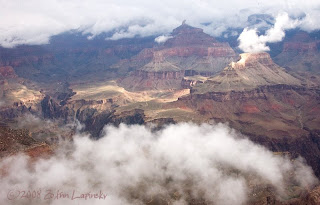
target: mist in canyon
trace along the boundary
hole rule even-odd
[[[221,205],[236,204],[245,204],[252,189],[252,184],[263,186],[268,186],[274,189],[280,199],[286,197],[287,185],[291,184],[305,188],[311,187],[318,182],[311,168],[307,166],[301,157],[293,160],[281,155],[276,155],[262,146],[255,144],[234,130],[223,124],[210,125],[206,124],[199,125],[188,123],[181,123],[174,125],[169,125],[158,131],[154,131],[152,126],[144,125],[129,125],[122,124],[118,127],[106,126],[101,137],[97,140],[91,139],[89,135],[80,131],[81,126],[74,136],[72,142],[61,141],[54,155],[44,159],[31,160],[28,156],[20,154],[8,157],[1,160],[0,200],[9,204],[82,204],[150,204],[157,200],[174,204],[187,204],[193,199],[199,199]],[[43,200],[45,190],[60,191],[71,194],[74,190],[78,193],[97,193],[101,191],[108,196],[104,199],[73,200],[66,198]],[[40,188],[43,192],[42,198],[29,200],[17,198],[13,200],[8,200],[8,191],[13,196],[20,190],[39,190]]]

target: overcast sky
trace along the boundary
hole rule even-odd
[[[84,0],[80,1],[74,0],[0,0],[0,45],[7,47],[11,47],[20,44],[41,44],[48,43],[51,36],[67,31],[72,30],[80,31],[93,37],[103,32],[116,31],[110,39],[117,39],[127,37],[155,35],[159,35],[168,33],[174,28],[180,25],[185,18],[188,24],[198,27],[203,27],[207,33],[216,36],[220,35],[223,31],[230,27],[246,27],[246,21],[248,16],[255,13],[266,13],[276,17],[282,12],[288,13],[290,17],[294,17],[306,15],[305,20],[299,26],[306,30],[319,29],[320,25],[320,0],[314,0],[228,0],[163,0],[159,1],[141,0]],[[206,26],[200,25],[205,23]]]

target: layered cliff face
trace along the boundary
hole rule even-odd
[[[320,73],[320,66],[319,68],[320,60],[320,52],[319,54],[320,46],[320,41],[313,37],[313,39],[307,32],[299,32],[286,42],[284,43],[282,52],[274,58],[275,62],[291,71],[305,71],[315,73]]]
[[[199,74],[212,75],[220,71],[234,59],[236,58],[236,55],[232,48],[226,43],[219,43],[214,38],[209,35],[204,33],[202,29],[192,27],[186,24],[183,24],[171,32],[172,38],[167,39],[167,41],[152,49],[146,49],[136,56],[129,60],[123,61],[113,66],[114,68],[129,67],[134,70],[130,77],[124,79],[120,82],[125,88],[133,90],[160,89],[158,90],[172,88],[179,89],[181,80],[184,75],[183,72],[194,73]],[[168,78],[159,78],[153,76],[168,76]],[[169,77],[171,76],[176,76],[173,78]]]
[[[147,38],[126,39],[115,41],[108,41],[103,38],[88,40],[85,36],[74,34],[64,34],[58,36],[52,37],[50,44],[46,45],[32,46],[23,45],[15,48],[4,48],[0,47],[0,67],[11,66],[19,77],[42,83],[50,83],[71,81],[86,80],[90,74],[90,79],[113,79],[127,74],[128,70],[121,68],[116,70],[109,67],[122,59],[130,58],[146,48],[150,47],[154,44],[153,39]]]
[[[0,47],[0,66],[9,66],[16,67],[25,65],[29,65],[41,63],[48,63],[53,59],[53,55],[45,49],[39,46],[19,46],[21,47],[13,48],[4,48]]]
[[[164,44],[165,47],[173,47],[188,46],[197,45],[197,46],[201,45],[206,47],[210,44],[217,42],[214,38],[209,35],[204,33],[202,29],[198,28],[193,28],[195,27],[190,26],[184,22],[180,26],[174,29],[171,34],[173,38],[167,40]]]
[[[240,60],[233,62],[227,67],[218,75],[208,79],[205,83],[198,87],[194,87],[194,91],[203,92],[215,91],[248,90],[259,87],[259,86],[283,84],[288,85],[301,85],[300,80],[297,79],[289,74],[282,68],[273,62],[268,53],[244,53],[240,55]]]
[[[214,90],[208,91],[204,93],[192,92],[189,96],[181,97],[178,101],[171,104],[172,107],[179,107],[188,110],[193,110],[195,115],[200,115],[202,122],[213,120],[216,122],[228,122],[230,126],[249,136],[254,141],[267,147],[273,151],[278,152],[288,151],[296,156],[300,155],[304,157],[316,172],[319,177],[320,169],[319,163],[320,159],[320,152],[319,135],[316,134],[319,130],[320,121],[318,117],[320,113],[319,98],[320,91],[317,89],[308,89],[300,86],[290,85],[266,85],[251,90],[243,91],[223,91],[219,92]],[[307,152],[304,147],[309,147]]]

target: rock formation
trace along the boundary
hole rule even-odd
[[[244,53],[240,55],[240,60],[231,63],[218,75],[208,79],[204,84],[199,87],[194,89],[199,92],[216,91],[246,90],[252,89],[260,86],[269,85],[275,85],[279,84],[290,85],[300,85],[300,81],[286,72],[285,70],[273,62],[268,53]]]
[[[183,24],[171,32],[172,37],[162,44],[152,49],[146,49],[132,59],[120,62],[121,63],[113,66],[117,68],[129,66],[134,70],[130,77],[125,78],[121,81],[121,85],[130,90],[163,89],[176,89],[180,88],[180,83],[186,72],[199,74],[212,75],[220,71],[234,59],[235,59],[236,55],[232,48],[226,43],[220,43],[214,38],[209,35],[204,33],[202,29],[192,27],[186,24]],[[153,76],[163,76],[165,77],[158,78]]]

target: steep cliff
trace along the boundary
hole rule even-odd
[[[303,32],[299,32],[290,39],[284,43],[282,52],[274,58],[275,62],[291,71],[305,71],[315,73],[320,73],[320,52],[319,54],[320,46],[320,42],[317,38],[311,37],[309,33]]]

